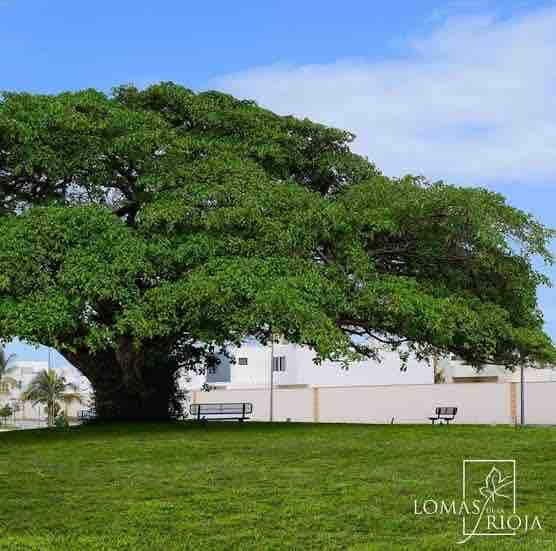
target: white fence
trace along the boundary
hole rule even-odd
[[[275,388],[273,396],[273,418],[277,421],[287,420],[309,422],[401,423],[427,423],[436,406],[455,406],[459,408],[455,423],[484,424],[513,424],[520,419],[520,387],[518,383],[459,383],[457,384],[370,386],[321,386],[289,388]],[[525,384],[525,420],[527,424],[556,424],[556,382],[533,382]],[[192,403],[243,402],[252,402],[254,407],[253,420],[269,421],[269,387],[217,390],[206,392],[194,391],[192,397]]]

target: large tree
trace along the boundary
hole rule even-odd
[[[506,204],[503,196],[481,189],[461,188],[412,177],[394,179],[383,176],[368,160],[350,152],[351,133],[290,117],[280,117],[249,102],[216,92],[197,93],[169,82],[141,90],[128,86],[117,88],[110,96],[91,90],[54,96],[6,93],[0,103],[0,339],[19,338],[56,347],[93,382],[99,416],[121,418],[166,418],[172,411],[178,367],[198,365],[213,345],[235,342],[250,334],[265,342],[272,333],[315,348],[321,358],[351,358],[354,354],[373,356],[384,343],[423,355],[453,353],[476,366],[492,361],[511,367],[535,361],[555,361],[556,351],[544,330],[535,290],[545,279],[532,265],[534,255],[551,263],[548,243],[553,234],[530,216]]]

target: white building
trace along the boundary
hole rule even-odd
[[[16,417],[23,419],[38,419],[44,417],[44,407],[39,405],[34,406],[29,402],[23,402],[21,398],[23,393],[37,374],[49,368],[48,361],[28,361],[16,360],[10,363],[9,378],[16,381],[15,386],[3,384],[0,390],[0,405],[7,403],[20,407]],[[66,382],[74,384],[82,397],[83,403],[76,401],[64,404],[66,414],[72,417],[77,416],[78,410],[85,407],[91,393],[91,386],[87,378],[83,376],[79,370],[69,364],[65,364],[63,367],[55,367],[56,372],[65,378]]]
[[[338,362],[326,361],[319,365],[314,364],[315,353],[309,348],[285,343],[274,344],[274,384],[283,387],[336,385],[337,386],[434,384],[434,375],[433,362],[419,361],[413,357],[409,358],[406,370],[401,371],[402,361],[398,353],[386,350],[381,353],[382,358],[380,362],[369,360],[352,363],[347,370]],[[269,386],[270,380],[270,370],[272,351],[270,346],[263,346],[256,343],[246,343],[239,347],[228,348],[228,357],[220,355],[220,363],[203,375],[190,374],[190,381],[183,385],[190,389],[198,389],[206,384],[213,388],[236,388]],[[518,382],[520,377],[520,370],[510,371],[501,366],[488,365],[479,371],[457,359],[442,359],[437,362],[436,369],[445,383]],[[524,372],[526,381],[556,381],[556,369],[525,368]]]
[[[512,382],[519,382],[521,376],[520,369],[515,369],[513,372],[499,365],[486,365],[479,371],[459,360],[455,359],[444,359],[439,361],[438,367],[445,383],[471,383],[493,382],[497,383]],[[556,370],[552,368],[524,368],[524,378],[526,382],[556,382]]]
[[[341,386],[364,385],[385,385],[432,384],[434,378],[432,365],[410,357],[407,363],[407,370],[401,371],[402,363],[398,353],[385,350],[381,353],[381,362],[370,360],[351,363],[347,369],[338,362],[325,361],[319,365],[314,363],[315,354],[310,348],[284,343],[274,344],[274,385],[285,387],[316,385],[334,385]],[[264,346],[254,343],[246,343],[239,347],[228,348],[230,358],[220,355],[220,363],[203,375],[191,375],[191,379],[187,386],[192,389],[200,389],[204,383],[216,388],[231,388],[268,386],[270,382],[270,370],[272,351],[271,346]]]

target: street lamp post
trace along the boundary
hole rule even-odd
[[[274,361],[274,339],[271,333],[271,344],[270,367],[270,387],[269,406],[270,408],[269,421],[273,423],[273,383]]]

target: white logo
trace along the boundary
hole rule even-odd
[[[428,499],[421,502],[414,500],[414,514],[419,515],[452,515],[461,517],[463,538],[458,541],[461,545],[476,536],[514,536],[520,532],[525,533],[532,530],[542,530],[539,516],[519,515],[516,506],[516,460],[488,460],[468,459],[463,461],[462,482],[462,498],[460,502],[456,500],[451,501]]]

